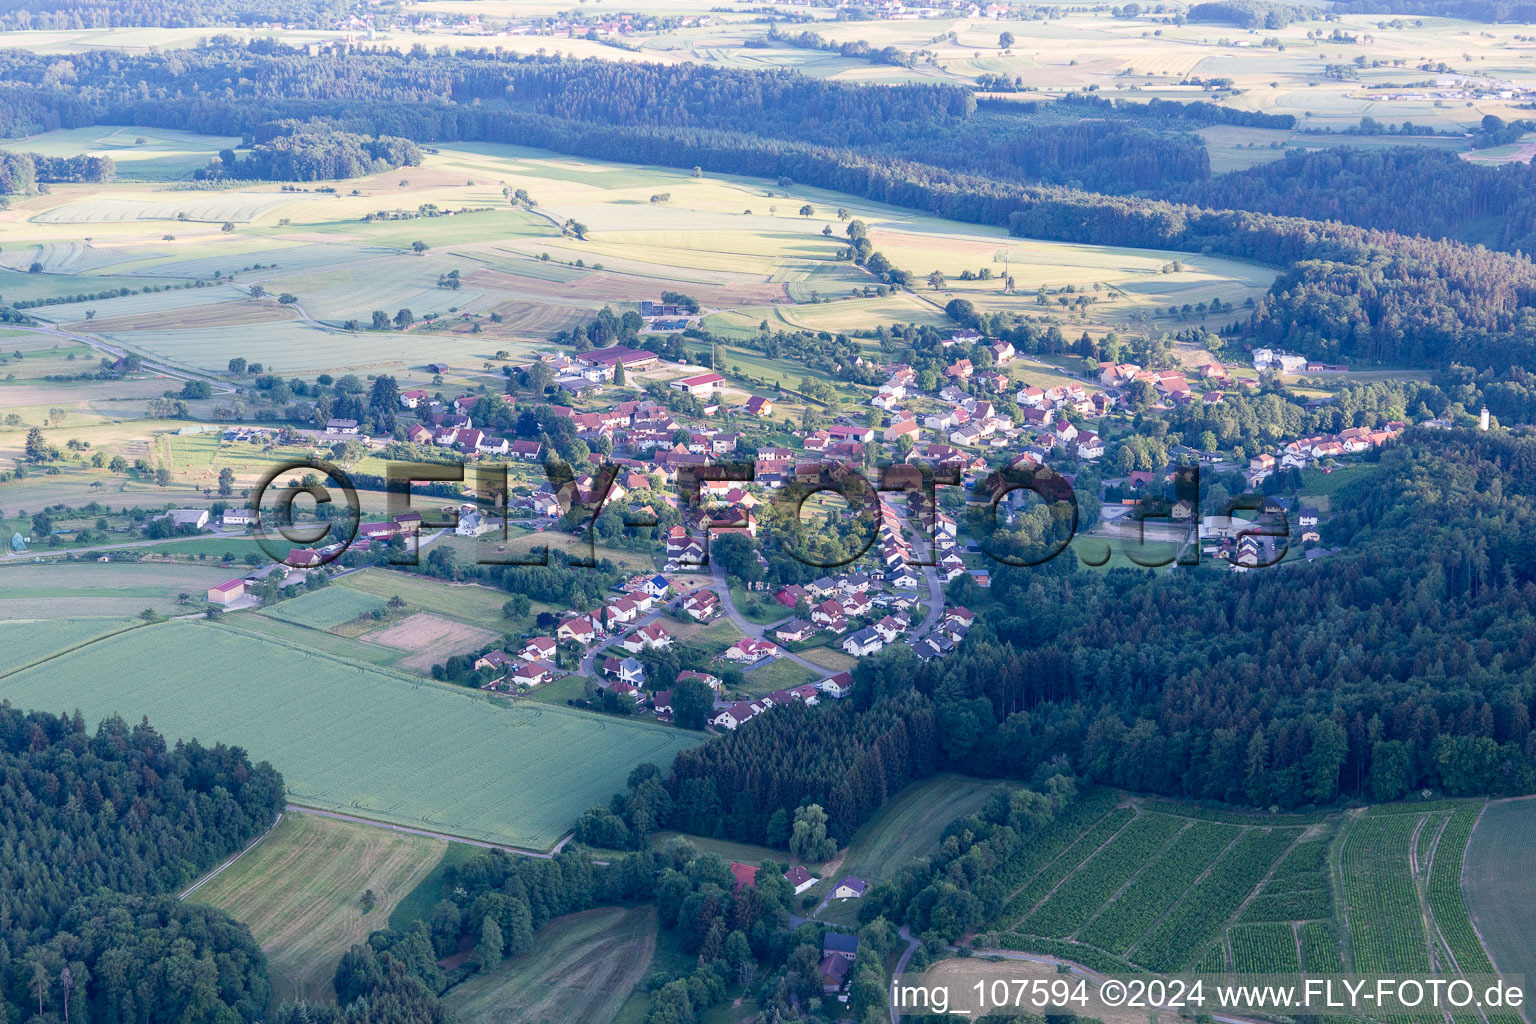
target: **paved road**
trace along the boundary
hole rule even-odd
[[[714,582],[712,588],[720,598],[722,606],[732,621],[744,634],[755,640],[763,639],[767,627],[749,622],[741,613],[734,603],[723,566],[718,561],[711,561],[711,569]],[[780,647],[779,657],[785,658],[824,677],[829,671],[825,666],[819,665]]]
[[[179,538],[166,538],[123,542],[114,544],[67,548],[40,548],[23,552],[7,552],[0,555],[0,561],[11,560],[29,560],[33,558],[74,554],[90,554],[173,543],[182,540],[240,539],[249,537],[244,532],[236,533],[217,530],[212,533],[205,533]]]
[[[921,566],[929,594],[926,613],[923,621],[913,632],[910,639],[916,641],[927,635],[942,619],[944,608],[943,584],[934,565]],[[905,511],[892,506],[898,519],[910,536],[914,555],[932,550],[928,540],[911,520]]]
[[[583,656],[578,671],[581,675],[594,677],[598,674],[594,671],[595,663],[599,655],[617,645],[628,632],[654,623],[682,598],[679,598],[658,606],[651,612],[637,619],[627,627],[625,635],[613,634],[591,648]]]
[[[910,959],[920,945],[920,941],[911,936],[909,926],[903,925],[899,930],[899,936],[908,944],[900,956],[894,968],[893,975],[898,975],[906,971]],[[891,1024],[898,1024],[899,1013],[893,1001],[890,1012]]]

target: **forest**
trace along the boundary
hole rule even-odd
[[[326,119],[305,122],[285,120],[258,125],[249,154],[241,158],[232,150],[225,150],[196,175],[202,180],[236,179],[286,181],[315,181],[353,178],[421,163],[422,151],[412,140],[391,136],[368,136],[340,130]]]
[[[67,30],[133,27],[212,27],[268,24],[274,21],[272,5],[250,0],[72,0],[62,3],[51,0],[10,0],[0,11],[0,30]],[[345,0],[297,0],[284,4],[282,22],[293,26],[313,28],[332,27],[336,20],[350,11],[353,5]]]
[[[789,843],[794,809],[812,802],[825,809],[828,833],[843,843],[892,794],[910,782],[942,770],[1024,779],[1055,770],[1094,783],[1203,801],[1287,809],[1335,805],[1339,800],[1390,801],[1427,787],[1454,796],[1522,794],[1536,789],[1536,670],[1536,560],[1526,540],[1536,526],[1536,440],[1472,431],[1420,432],[1383,453],[1373,472],[1338,495],[1327,541],[1344,549],[1315,564],[1285,565],[1246,574],[1137,570],[1083,571],[1067,556],[1030,569],[995,564],[990,592],[964,579],[951,585],[950,601],[977,611],[976,625],[956,656],[921,663],[901,644],[857,663],[853,700],[813,711],[794,705],[678,756],[666,781],[673,827],[777,846]],[[633,809],[618,800],[609,812],[637,831]]]
[[[66,1019],[72,1001],[77,1019],[143,1024],[185,1019],[256,1022],[264,1017],[269,993],[264,956],[246,928],[217,910],[178,902],[173,894],[270,827],[284,803],[283,779],[267,764],[252,765],[240,749],[184,742],[171,746],[149,726],[108,719],[92,734],[77,711],[74,716],[24,712],[0,701],[0,1012],[0,1021],[36,1005],[39,1020]]]

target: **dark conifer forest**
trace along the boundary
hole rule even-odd
[[[0,702],[0,1020],[7,1005],[21,1014],[28,1006],[59,1014],[71,1002],[74,1019],[139,1024],[186,1019],[254,1022],[263,1018],[269,996],[265,959],[246,927],[217,910],[178,902],[176,893],[271,826],[284,801],[283,780],[268,764],[252,765],[241,750],[193,743],[170,745],[146,723],[135,726],[111,718],[92,733],[81,718],[22,711]]]

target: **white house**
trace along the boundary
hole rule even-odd
[[[843,640],[842,646],[845,652],[855,657],[860,657],[878,652],[885,645],[879,633],[873,627],[868,627],[850,635]]]

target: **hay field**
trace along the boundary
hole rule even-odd
[[[229,625],[175,621],[137,629],[111,642],[88,645],[0,679],[0,698],[27,707],[80,707],[92,722],[117,711],[133,721],[147,714],[167,736],[237,743],[283,772],[293,802],[530,849],[547,849],[563,835],[582,811],[622,789],[631,767],[641,762],[668,765],[676,752],[703,741],[700,734],[545,705],[511,704],[460,688],[440,685],[349,662]]]
[[[190,897],[191,901],[220,908],[248,926],[268,957],[273,1006],[292,1001],[331,1002],[336,998],[331,981],[341,957],[352,944],[365,941],[372,930],[384,928],[394,907],[430,872],[448,846],[446,841],[290,811],[269,835]],[[372,910],[364,914],[360,896],[371,888],[378,901]]]
[[[472,651],[496,639],[496,633],[440,616],[426,613],[416,613],[397,623],[374,632],[365,638],[367,642],[413,653],[399,662],[399,667],[425,673],[451,656]]]
[[[649,968],[657,940],[655,907],[647,905],[632,907],[604,907],[556,918],[537,933],[531,950],[488,973],[478,974],[448,991],[443,1001],[462,1024],[500,1024],[509,1020],[527,1024],[565,1024],[571,1020],[591,1024],[610,1024]]]

